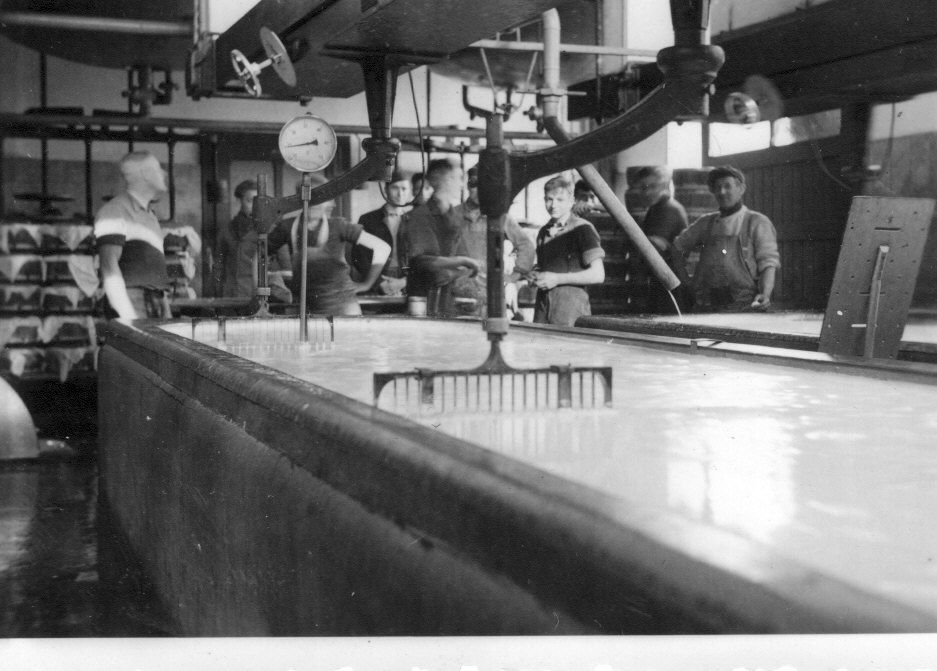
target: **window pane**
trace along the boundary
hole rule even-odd
[[[838,108],[813,114],[778,119],[774,123],[772,139],[772,146],[785,146],[798,142],[836,136],[840,133],[841,112]]]
[[[709,123],[709,156],[721,156],[764,149],[770,147],[771,133],[771,124],[767,120],[749,125],[745,125],[722,123]]]

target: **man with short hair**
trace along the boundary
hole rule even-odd
[[[108,316],[126,319],[171,317],[167,294],[170,286],[163,246],[163,231],[157,218],[150,208],[152,202],[160,195],[168,191],[167,177],[157,158],[149,151],[134,151],[121,158],[119,168],[127,189],[103,205],[96,215],[94,229],[97,244],[103,287],[107,300],[105,312]]]
[[[716,199],[719,211],[702,216],[674,240],[674,248],[683,254],[699,248],[700,256],[693,278],[697,311],[728,311],[763,310],[768,308],[780,262],[775,227],[766,215],[747,209],[742,200],[746,189],[745,174],[731,166],[721,166],[710,171],[707,179],[710,191]]]
[[[221,250],[224,282],[223,289],[223,296],[251,298],[256,292],[256,274],[257,234],[253,227],[251,215],[254,200],[258,192],[256,183],[252,180],[244,180],[237,185],[234,194],[239,203],[239,210],[228,226],[228,231],[223,237],[219,246]]]
[[[400,260],[400,246],[398,242],[400,226],[403,216],[409,211],[412,197],[410,176],[396,169],[386,187],[386,202],[381,208],[365,213],[359,218],[358,223],[367,232],[379,238],[391,246],[391,252],[378,280],[365,292],[394,296],[401,295],[406,284],[406,280]],[[369,248],[356,244],[351,251],[351,263],[357,277],[365,277],[371,268],[372,254]]]
[[[413,204],[415,207],[426,203],[432,195],[433,189],[428,180],[422,172],[416,172],[411,178],[411,190],[414,195]]]
[[[638,170],[634,176],[632,189],[637,192],[642,203],[648,209],[641,227],[653,244],[661,251],[667,250],[675,238],[687,228],[688,222],[685,208],[671,195],[671,172],[666,166],[645,166]]]
[[[405,247],[404,252],[404,263],[408,266],[406,290],[408,296],[428,297],[432,290],[439,289],[439,308],[442,313],[450,313],[451,293],[451,283],[460,277],[473,276],[479,271],[479,263],[470,257],[462,233],[460,220],[453,206],[461,201],[462,189],[462,169],[445,159],[432,160],[427,168],[426,179],[433,188],[432,197],[424,204],[416,208],[406,215],[402,227]]]
[[[531,274],[537,290],[534,322],[574,327],[577,318],[592,314],[586,286],[604,283],[605,275],[603,259],[605,255],[598,233],[591,223],[572,213],[574,187],[570,180],[561,175],[549,179],[544,186],[544,201],[550,220],[538,231],[536,243],[537,269]]]
[[[687,228],[688,220],[685,208],[671,194],[671,172],[666,166],[646,166],[639,169],[633,177],[631,190],[637,193],[640,204],[648,208],[641,227],[651,243],[657,248],[663,258],[682,282],[688,282],[682,259],[675,259],[672,245],[677,236]],[[636,274],[647,288],[647,311],[654,313],[674,313],[673,299],[677,301],[680,309],[688,309],[692,303],[692,296],[689,287],[678,287],[672,300],[667,290],[642,259]]]
[[[573,214],[587,218],[589,214],[601,213],[605,213],[604,207],[590,184],[584,179],[580,179],[576,181],[574,189],[574,204],[572,210]]]

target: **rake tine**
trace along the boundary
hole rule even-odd
[[[420,388],[420,400],[423,405],[433,405],[434,399],[434,376],[432,372],[426,369],[418,369]]]

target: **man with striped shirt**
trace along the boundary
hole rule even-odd
[[[151,203],[161,194],[168,190],[166,174],[153,154],[145,151],[133,151],[120,160],[120,171],[126,183],[126,190],[106,203],[97,213],[94,228],[98,249],[103,286],[107,301],[105,311],[108,316],[126,319],[149,318],[167,318],[171,317],[167,296],[170,285],[163,248],[163,234],[157,217],[150,209]]]

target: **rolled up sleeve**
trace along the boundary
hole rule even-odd
[[[767,217],[759,216],[754,219],[752,227],[752,240],[757,270],[759,274],[769,267],[780,268],[781,264],[776,231],[772,222]]]
[[[580,255],[580,261],[584,267],[589,267],[594,261],[605,257],[605,252],[601,245],[601,240],[596,230],[590,223],[576,227],[576,232],[579,237]]]

